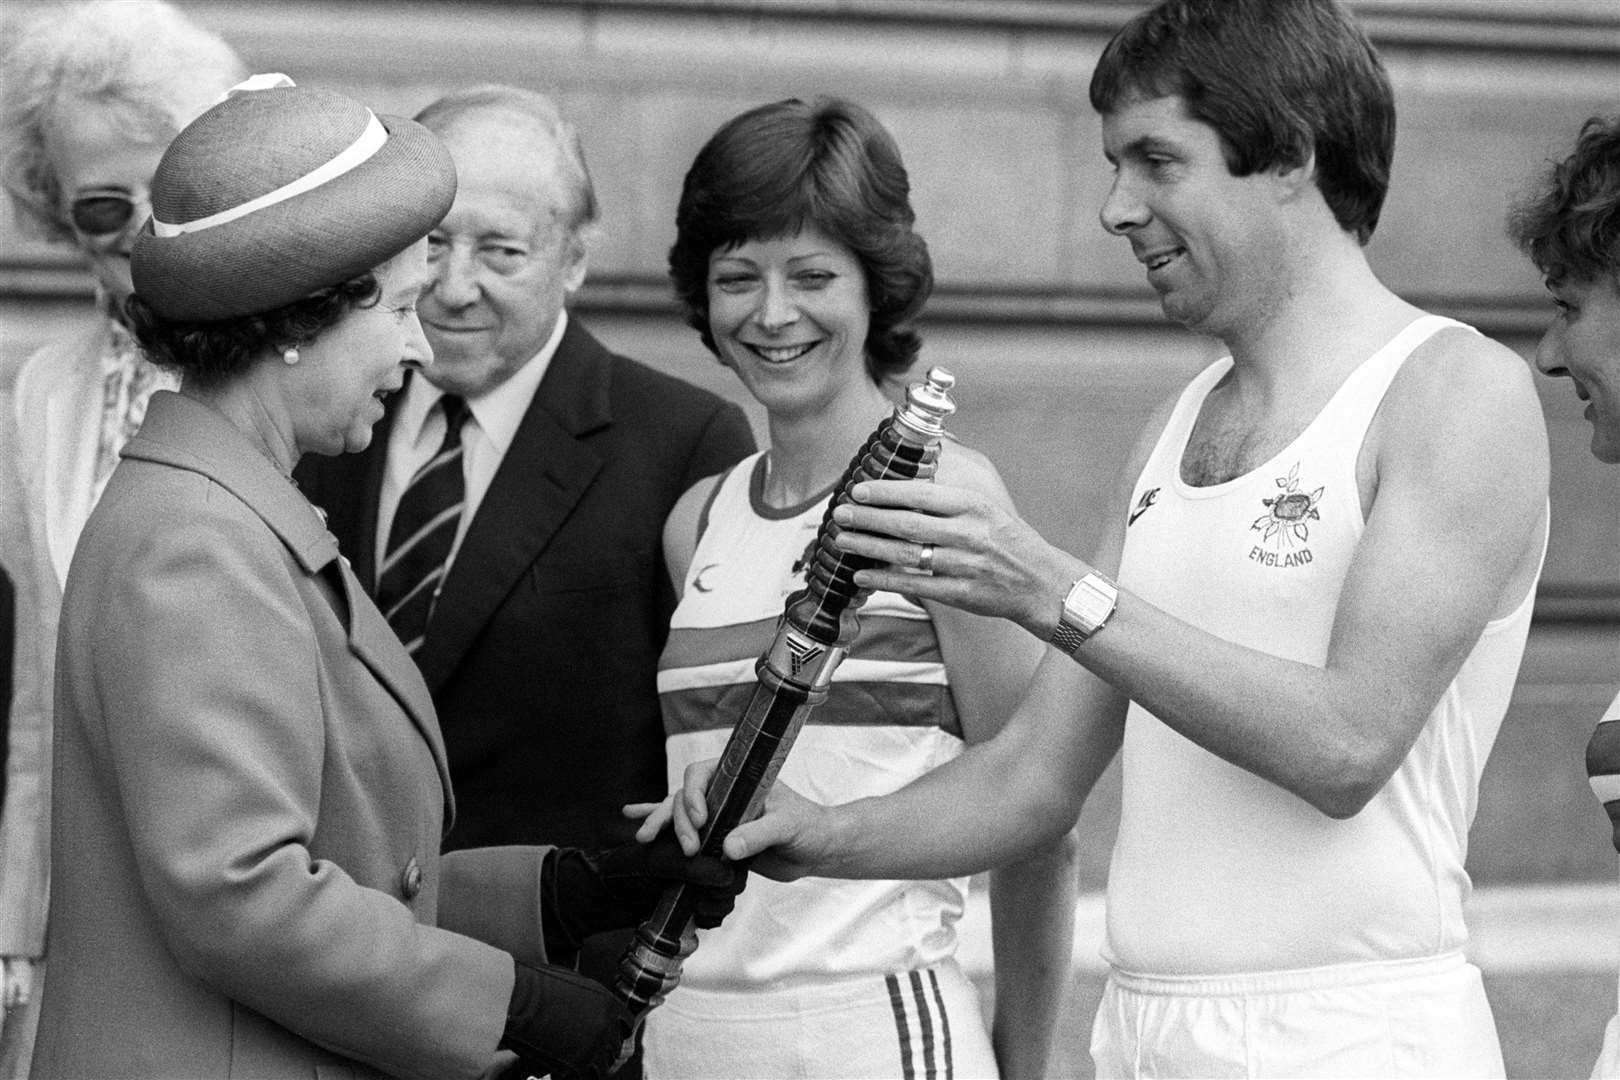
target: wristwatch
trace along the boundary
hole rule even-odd
[[[1052,645],[1072,657],[1080,646],[1104,626],[1114,610],[1117,600],[1117,588],[1099,573],[1089,573],[1074,583],[1062,602],[1058,624],[1049,640]]]

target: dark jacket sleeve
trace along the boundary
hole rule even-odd
[[[734,403],[721,401],[702,430],[690,459],[681,487],[682,492],[699,480],[723,471],[757,449],[752,429],[742,410]]]

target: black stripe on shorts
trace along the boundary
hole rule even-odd
[[[907,972],[904,986],[898,974],[885,975],[899,1045],[903,1080],[954,1080],[954,1069],[948,1017],[936,973],[930,969],[926,973],[929,985],[925,990],[922,971]],[[912,1041],[913,1025],[916,1030],[922,1057],[922,1073],[918,1072]]]

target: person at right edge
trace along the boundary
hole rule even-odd
[[[778,784],[763,817],[732,832],[725,852],[734,859],[773,847],[752,869],[776,876],[926,877],[984,869],[1070,827],[1102,768],[1122,754],[1122,811],[1106,890],[1106,978],[1090,1046],[1099,1077],[1502,1076],[1505,1066],[1480,971],[1465,959],[1466,844],[1482,769],[1506,711],[1525,643],[1547,537],[1547,433],[1529,369],[1513,351],[1399,298],[1376,277],[1365,255],[1387,189],[1395,135],[1394,95],[1380,58],[1346,11],[1331,0],[1167,0],[1131,19],[1105,47],[1089,86],[1114,180],[1099,214],[1105,230],[1128,241],[1169,318],[1230,350],[1153,413],[1118,479],[1100,550],[1086,561],[1048,542],[998,504],[949,485],[865,482],[837,512],[841,547],[892,565],[858,573],[855,581],[1010,619],[1051,646],[1025,699],[997,736],[890,796],[822,807]],[[694,769],[673,807],[683,843],[694,845],[703,769]]]
[[[1551,169],[1537,189],[1517,205],[1510,220],[1510,232],[1542,273],[1558,313],[1538,345],[1534,363],[1546,376],[1569,379],[1592,427],[1591,452],[1596,459],[1611,465],[1620,464],[1620,115],[1591,118],[1583,125],[1572,152]],[[1592,786],[1612,822],[1614,846],[1620,851],[1620,700],[1618,696],[1603,714],[1589,742],[1585,761]],[[1620,1080],[1620,1015],[1609,1020],[1593,1075],[1594,1080]]]

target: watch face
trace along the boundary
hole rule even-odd
[[[1077,582],[1065,599],[1063,605],[1064,620],[1073,623],[1076,630],[1086,638],[1096,632],[1106,621],[1114,609],[1117,593],[1103,578],[1091,573]]]

